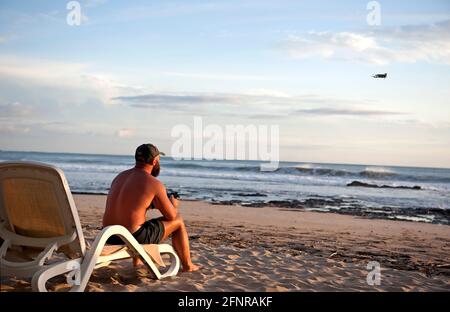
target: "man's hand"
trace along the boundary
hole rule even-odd
[[[179,202],[177,198],[173,195],[171,195],[170,198],[169,198],[173,206],[178,210]]]
[[[168,197],[169,195],[166,190],[166,189],[163,184],[159,181],[155,179],[156,184],[157,182],[156,188],[156,192],[155,196],[158,200],[159,205],[160,204],[158,208],[163,216],[168,220],[171,221],[176,219],[178,214],[178,200],[172,196]]]

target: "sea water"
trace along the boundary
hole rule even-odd
[[[253,207],[267,205],[322,211],[330,211],[350,213],[377,216],[388,218],[449,224],[450,194],[450,169],[440,168],[423,168],[386,166],[334,164],[291,162],[280,162],[278,170],[271,172],[260,171],[260,161],[222,160],[175,160],[164,156],[161,160],[161,173],[159,178],[163,181],[168,189],[179,192],[183,199],[203,200],[218,203],[236,203]],[[73,192],[106,194],[114,177],[120,172],[134,166],[134,155],[106,155],[0,151],[0,161],[12,161],[19,160],[45,162],[63,169]],[[384,188],[366,187],[350,187],[346,184],[355,181],[380,186],[389,186]],[[394,187],[405,187],[421,186],[419,190]]]

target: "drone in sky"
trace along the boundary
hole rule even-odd
[[[383,73],[385,74],[376,74],[371,77],[375,78],[383,78],[383,79],[387,78],[387,73]]]

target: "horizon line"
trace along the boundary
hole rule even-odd
[[[294,161],[290,160],[279,160],[279,162],[290,163],[299,162],[297,163],[310,164],[335,165],[342,165],[365,166],[392,167],[405,168],[428,169],[443,169],[450,170],[450,167],[423,166],[417,166],[395,165],[383,164],[343,163],[324,162],[302,161],[298,160]],[[133,154],[113,154],[97,153],[75,152],[52,152],[48,151],[18,150],[4,150],[0,149],[0,153],[5,152],[33,153],[54,154],[63,154],[84,155],[107,156],[114,156],[133,157]],[[266,162],[269,160],[245,159],[196,159],[192,158],[190,159],[180,159],[186,161],[247,161],[262,162]],[[170,158],[176,161],[172,156],[162,156],[161,154],[161,158]]]

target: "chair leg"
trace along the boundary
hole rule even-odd
[[[178,256],[174,250],[173,247],[167,244],[160,244],[159,246],[158,244],[159,252],[162,254],[168,254],[170,257],[170,266],[168,270],[163,274],[161,275],[161,279],[167,277],[176,276],[180,268],[180,260]]]
[[[74,285],[79,284],[79,279],[81,278],[79,270],[82,260],[81,258],[72,260],[66,261],[46,267],[45,267],[34,274],[31,282],[33,291],[47,292],[46,284],[48,280],[56,276],[61,275],[68,272],[72,272],[70,273],[67,279],[68,283]]]

